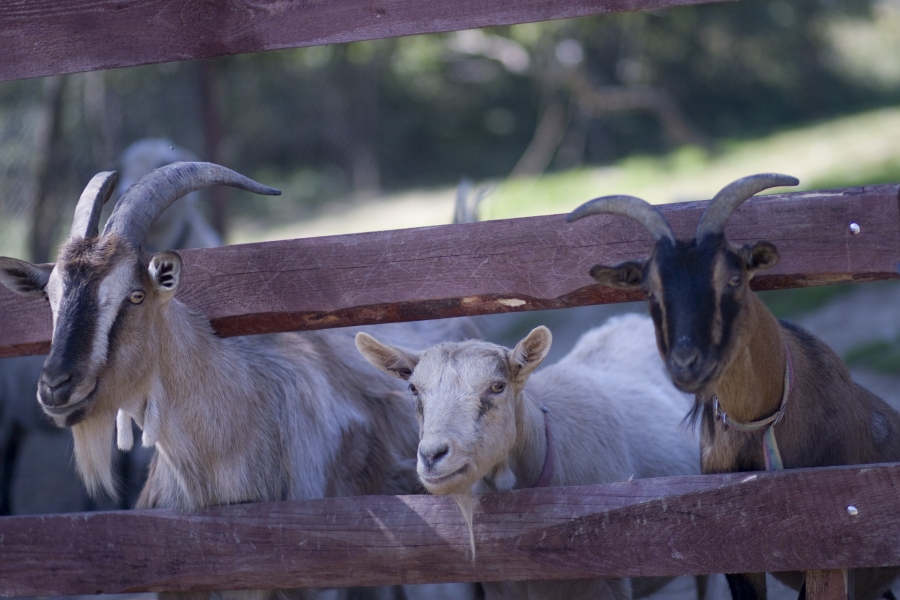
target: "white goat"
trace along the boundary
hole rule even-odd
[[[58,426],[72,427],[78,471],[90,491],[115,493],[109,441],[117,423],[119,447],[131,448],[131,419],[143,429],[143,444],[156,448],[146,485],[137,503],[139,508],[165,507],[188,511],[216,504],[367,494],[413,493],[419,488],[413,466],[416,444],[415,421],[404,403],[402,384],[386,377],[374,378],[352,344],[356,329],[225,338],[216,336],[205,317],[174,298],[181,277],[182,259],[174,251],[145,256],[141,247],[152,222],[170,204],[189,191],[223,183],[262,194],[276,192],[223,167],[206,163],[177,163],[151,172],[122,197],[101,236],[98,230],[99,209],[114,188],[115,173],[101,173],[92,180],[79,202],[71,232],[53,268],[0,256],[0,282],[17,292],[48,297],[54,323],[51,351],[43,367],[37,393],[42,407]],[[399,344],[429,344],[473,333],[466,319],[442,322],[378,326],[378,332]]]
[[[204,248],[221,246],[223,242],[221,237],[203,215],[199,206],[200,192],[191,192],[166,209],[156,221],[148,234],[144,244],[146,250],[154,252],[173,249]],[[121,196],[145,175],[153,170],[175,162],[187,162],[196,161],[197,157],[191,152],[164,138],[145,138],[132,143],[123,151],[119,160],[120,170],[116,195]]]
[[[646,317],[626,314],[584,334],[570,353],[557,363],[531,375],[549,351],[552,335],[546,327],[537,327],[513,349],[478,340],[442,343],[420,352],[384,344],[365,333],[357,333],[356,347],[376,367],[410,383],[420,427],[417,468],[420,479],[430,493],[452,495],[460,506],[472,537],[473,494],[547,485],[559,486],[596,484],[638,478],[700,473],[698,443],[678,425],[694,399],[674,389],[656,350],[653,323]],[[484,583],[488,598],[631,598],[628,580],[591,580]],[[635,596],[645,595],[665,583],[664,579],[634,580]]]

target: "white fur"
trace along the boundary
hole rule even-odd
[[[571,352],[556,364],[530,375],[549,350],[550,336],[546,328],[538,328],[511,350],[478,340],[441,344],[418,354],[405,351],[402,357],[415,363],[409,381],[417,391],[424,410],[420,430],[419,476],[429,492],[454,495],[471,531],[472,502],[464,500],[474,493],[529,487],[537,481],[545,461],[547,445],[542,405],[548,408],[554,448],[552,486],[597,484],[639,478],[699,473],[698,441],[679,424],[693,403],[693,398],[677,391],[670,382],[656,348],[653,324],[647,317],[628,315],[608,320],[606,324],[583,335]],[[488,598],[628,598],[631,594],[629,581],[587,580],[575,582],[484,583]],[[375,347],[362,338],[356,345],[372,363],[383,368],[391,364],[391,351],[404,351],[387,346]],[[501,394],[490,393],[491,386],[501,382],[507,386]],[[430,464],[428,458],[444,447],[448,451]],[[494,405],[484,412],[485,397]],[[510,426],[515,434],[509,439]]]

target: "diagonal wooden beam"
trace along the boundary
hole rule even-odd
[[[416,0],[361,0],[276,2],[251,0],[221,0],[200,2],[189,0],[5,0],[0,3],[0,81],[102,69],[310,46],[586,16],[606,13],[667,8],[722,0],[497,0],[444,0],[435,3]]]
[[[0,596],[37,596],[69,594],[368,585],[411,583],[646,576],[871,567],[900,565],[900,502],[900,465],[860,466],[640,480],[595,486],[533,489],[481,496],[475,512],[476,561],[467,556],[469,539],[462,517],[450,497],[412,496],[375,496],[224,506],[185,516],[168,511],[128,511],[0,518]]]

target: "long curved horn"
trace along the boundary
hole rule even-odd
[[[656,207],[641,199],[632,196],[614,195],[594,199],[585,203],[567,215],[566,222],[572,222],[592,214],[615,214],[629,218],[639,223],[649,230],[656,240],[667,239],[674,242],[675,236],[665,219]]]
[[[141,247],[152,225],[159,217],[174,201],[191,192],[215,185],[228,185],[259,194],[270,195],[281,195],[280,191],[258,183],[234,171],[216,164],[199,162],[177,162],[151,171],[125,192],[118,202],[104,229],[104,235],[113,233],[123,237],[136,247]]]
[[[70,232],[70,238],[83,238],[94,237],[98,236],[100,214],[103,206],[110,197],[116,185],[118,174],[115,170],[97,173],[90,181],[82,193],[76,206],[73,222]]]
[[[799,184],[799,180],[792,176],[774,173],[763,173],[749,176],[739,179],[729,184],[717,193],[705,210],[699,222],[695,238],[699,240],[713,233],[721,233],[728,218],[739,205],[754,195],[768,188],[783,186],[794,186]]]

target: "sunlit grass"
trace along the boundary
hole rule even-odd
[[[712,155],[698,148],[682,148],[662,157],[633,157],[606,168],[584,169],[529,179],[502,182],[484,206],[484,217],[500,218],[567,212],[588,199],[606,194],[627,194],[641,197],[652,203],[662,203],[709,198],[723,185],[742,176],[760,172],[783,172],[798,177],[802,183],[797,189],[819,189],[888,182],[900,182],[900,108],[888,108],[842,118],[803,128],[778,133],[761,139],[723,142]]]

